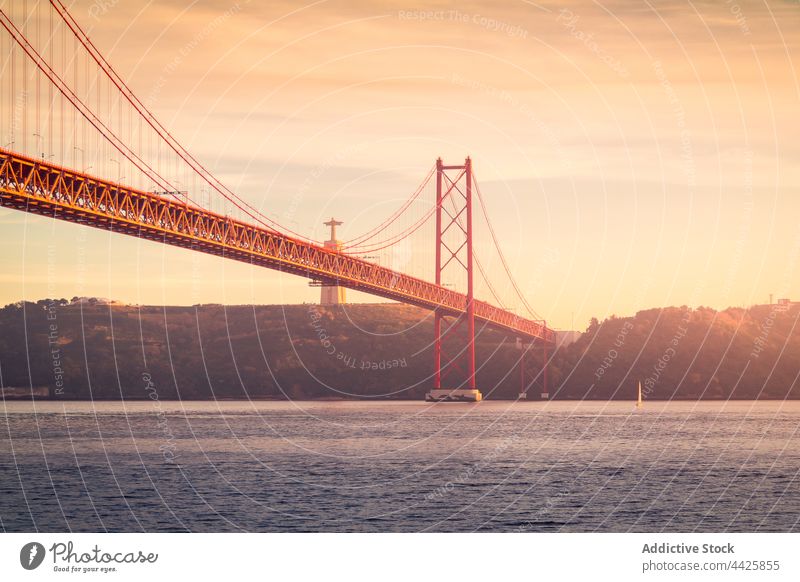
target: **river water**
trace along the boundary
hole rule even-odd
[[[800,402],[650,402],[638,413],[629,402],[486,402],[475,404],[324,402],[10,402],[0,403],[0,526],[6,531],[554,531],[800,531]]]

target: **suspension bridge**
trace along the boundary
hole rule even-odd
[[[476,380],[476,337],[484,327],[499,330],[519,343],[521,396],[536,382],[547,393],[547,358],[556,341],[555,332],[531,309],[502,252],[469,158],[455,165],[438,159],[419,187],[393,214],[365,233],[333,249],[285,227],[227,187],[168,131],[107,61],[60,0],[52,0],[47,4],[7,3],[0,13],[3,35],[3,137],[9,139],[0,150],[0,206],[213,255],[306,278],[317,285],[339,286],[430,310],[434,315],[434,372],[429,400],[481,400]],[[506,307],[477,253],[475,214],[482,216],[491,245],[508,280],[507,287],[527,312],[527,317]],[[381,263],[376,253],[391,252],[426,233],[433,236],[417,245],[433,246],[433,256],[424,275]],[[529,369],[530,353],[537,347],[543,356],[532,378]],[[482,301],[475,296],[478,280],[495,301]],[[207,201],[200,201],[199,192],[207,193]],[[215,202],[225,211],[213,210]]]

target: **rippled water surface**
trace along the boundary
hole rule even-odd
[[[634,413],[632,403],[540,402],[460,404],[316,402],[101,402],[0,402],[0,524],[5,531],[618,531],[797,531],[800,508],[800,402],[648,403],[643,411]]]

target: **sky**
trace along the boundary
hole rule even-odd
[[[374,228],[411,194],[437,157],[456,164],[471,155],[490,216],[514,276],[535,311],[557,329],[584,329],[590,318],[632,314],[641,309],[673,305],[725,307],[765,303],[770,295],[800,299],[800,85],[796,68],[800,51],[800,3],[795,1],[613,2],[344,2],[171,1],[138,3],[96,0],[67,5],[115,69],[177,139],[238,194],[294,230],[321,240],[326,233],[322,222],[335,215],[346,238]],[[142,304],[247,303],[294,303],[317,300],[319,291],[301,278],[0,208],[0,304],[51,297],[95,296]],[[12,122],[16,98],[3,89],[0,110],[2,145],[21,139]],[[495,259],[488,269],[503,291],[509,291]],[[19,7],[9,0],[0,0],[4,11]],[[366,295],[350,294],[352,301],[372,301]]]

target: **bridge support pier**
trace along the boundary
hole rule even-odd
[[[530,388],[536,384],[537,380],[540,380],[541,392],[539,397],[543,400],[547,400],[550,398],[548,381],[548,345],[545,341],[541,343],[541,352],[542,358],[541,367],[537,373],[532,374],[528,367],[528,362],[535,345],[534,343],[526,345],[520,341],[519,346],[522,351],[519,361],[519,368],[520,388],[518,399],[523,400],[528,399],[528,392]]]

